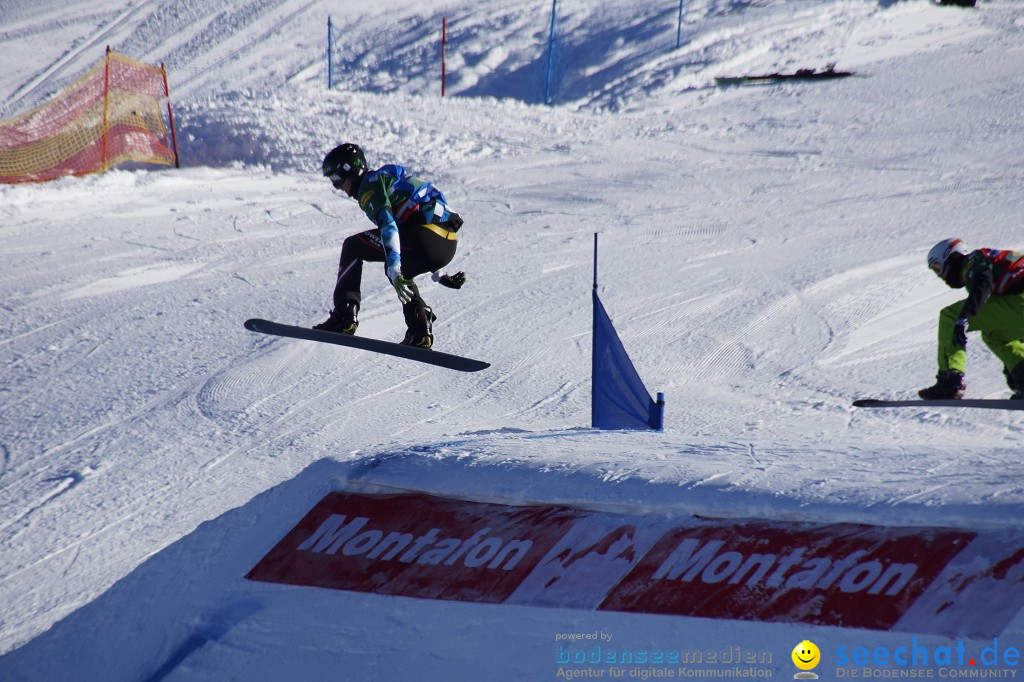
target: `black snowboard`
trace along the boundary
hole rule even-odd
[[[880,408],[885,407],[951,407],[997,409],[1024,410],[1024,400],[996,399],[934,399],[930,400],[920,399],[896,400],[860,399],[853,402],[854,407]]]
[[[255,332],[346,346],[408,359],[424,363],[465,372],[476,372],[487,368],[491,365],[485,362],[442,352],[364,337],[317,330],[309,328],[283,324],[260,319],[249,319],[244,322],[245,328]]]

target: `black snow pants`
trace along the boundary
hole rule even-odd
[[[421,222],[399,224],[399,236],[401,247],[402,275],[409,280],[423,274],[439,270],[447,265],[454,257],[457,245],[454,233],[434,225],[425,225]],[[363,262],[385,263],[385,253],[382,243],[380,230],[375,228],[349,237],[344,241],[340,257],[338,274],[333,299],[335,310],[342,310],[346,302],[350,301],[361,304],[361,282]],[[425,305],[415,284],[411,287],[413,291],[413,302],[419,305]]]

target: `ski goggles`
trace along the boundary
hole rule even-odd
[[[342,176],[337,173],[333,173],[327,176],[330,181],[331,181],[334,188],[340,190],[345,190],[345,183],[347,182],[351,183],[354,180],[350,177]]]

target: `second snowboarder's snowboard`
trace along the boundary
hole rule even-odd
[[[245,328],[255,332],[347,346],[404,358],[459,371],[474,372],[485,369],[491,365],[481,361],[432,350],[364,337],[349,335],[278,323],[260,319],[249,319],[244,322]]]
[[[926,407],[930,406],[939,407],[981,408],[996,409],[1024,410],[1024,400],[996,399],[933,399],[929,400],[921,399],[893,400],[867,399],[860,399],[853,402],[854,407]]]

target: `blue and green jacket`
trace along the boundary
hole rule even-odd
[[[451,239],[461,224],[461,219],[449,209],[444,194],[429,182],[410,174],[403,166],[389,164],[363,175],[356,197],[362,210],[380,229],[388,277],[393,281],[401,271],[401,249],[399,235],[399,226],[412,225],[431,225],[438,226],[451,233]]]

